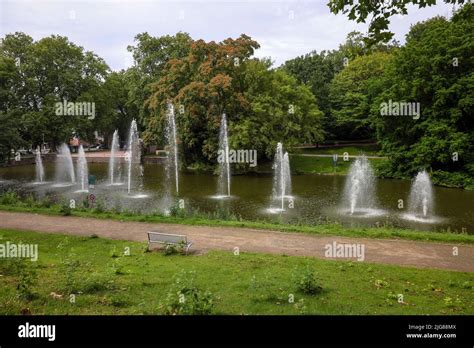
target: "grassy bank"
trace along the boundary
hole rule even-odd
[[[378,145],[362,145],[360,146],[353,146],[322,148],[304,148],[296,150],[290,157],[290,164],[292,172],[298,174],[342,175],[348,175],[349,167],[356,158],[351,158],[347,161],[343,161],[343,157],[344,153],[354,156],[364,154],[368,156],[380,156]],[[472,191],[474,188],[474,179],[471,173],[463,172],[451,172],[439,170],[430,170],[430,176],[433,184],[440,186],[451,188],[458,188]],[[406,174],[395,172],[392,170],[389,158],[368,158],[369,161],[373,167],[376,175],[381,178],[389,178],[405,180],[411,180],[414,178]],[[338,155],[337,166],[334,166],[332,157],[321,157],[301,156],[306,154],[321,155]]]
[[[165,254],[161,252],[147,252],[145,243],[110,240],[94,237],[77,237],[0,229],[0,242],[38,244],[39,257],[37,262],[0,259],[0,314],[170,314],[174,313],[239,314],[474,314],[472,291],[474,274],[343,261],[330,261],[299,257],[244,253],[237,255],[231,252],[212,252],[202,255]],[[179,301],[180,295],[184,296],[184,304]]]
[[[362,154],[370,156],[375,156],[379,155],[380,150],[379,146],[375,144],[371,144],[363,145],[362,144],[357,146],[353,145],[349,146],[327,147],[311,148],[304,148],[298,149],[298,153],[309,154],[337,154],[341,156],[345,153],[352,156],[356,156]]]
[[[168,223],[189,225],[216,226],[260,229],[320,235],[333,235],[351,237],[380,238],[401,239],[425,241],[455,243],[474,244],[474,235],[463,234],[450,232],[428,232],[412,230],[388,226],[372,227],[350,227],[335,223],[322,223],[314,225],[295,225],[282,222],[246,221],[230,215],[225,211],[218,211],[214,214],[204,214],[188,207],[186,210],[172,209],[170,217],[158,214],[141,214],[130,212],[106,211],[99,201],[93,209],[78,205],[76,209],[70,209],[65,203],[61,204],[54,203],[48,200],[36,201],[30,196],[21,198],[13,192],[8,192],[0,197],[0,210],[18,212],[36,213],[54,215],[70,215],[81,217],[155,223]]]
[[[318,157],[304,156],[296,154],[292,154],[290,157],[290,164],[292,172],[300,174],[312,174],[335,175],[347,175],[351,164],[352,164],[355,158],[351,158],[347,161],[343,161],[342,155],[338,157],[337,165],[334,167],[333,158],[331,157]],[[379,164],[387,160],[382,158],[369,158],[368,160],[377,171]]]

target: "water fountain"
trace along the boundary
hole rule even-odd
[[[168,184],[167,182],[168,188],[174,183],[170,182],[174,179],[175,192],[176,196],[179,196],[179,168],[178,155],[177,134],[175,117],[174,106],[170,103],[168,103],[167,108],[165,133],[166,141],[168,145],[169,151],[166,164],[166,171]]]
[[[376,204],[375,197],[375,178],[373,170],[369,162],[365,156],[359,156],[351,165],[348,176],[346,180],[344,191],[344,201],[348,208],[347,212],[352,216],[371,216],[383,214],[383,211],[375,208]]]
[[[56,159],[55,178],[56,182],[55,187],[70,186],[75,184],[76,180],[75,176],[73,163],[71,155],[69,148],[67,144],[63,143],[59,147]]]
[[[79,190],[75,192],[88,192],[88,168],[87,161],[83,147],[84,146],[80,144],[78,152],[77,169],[77,177],[79,181],[80,186],[80,190]]]
[[[36,151],[35,162],[36,178],[36,182],[34,183],[39,184],[44,183],[44,175],[45,177],[44,167],[42,161],[41,152],[41,148],[42,147],[38,146]]]
[[[115,130],[113,134],[109,161],[108,176],[109,185],[114,186],[119,185],[124,184],[118,180],[120,180],[120,169],[119,164],[117,158],[117,152],[119,151],[120,147],[119,141],[118,130]]]
[[[419,172],[412,184],[409,199],[408,213],[403,215],[402,217],[408,220],[412,220],[420,222],[433,222],[438,219],[434,217],[432,185],[429,175],[424,169],[423,171]]]
[[[130,197],[135,198],[143,198],[147,197],[147,195],[139,193],[131,196],[132,188],[134,188],[139,191],[143,190],[142,189],[142,182],[143,170],[140,162],[141,156],[141,151],[138,133],[136,120],[133,119],[130,126],[128,143],[127,148],[127,152],[125,158],[128,165],[127,176],[127,192]]]
[[[277,145],[273,166],[274,174],[273,178],[272,199],[281,202],[281,208],[269,208],[268,211],[272,213],[281,212],[285,210],[284,208],[285,198],[292,198],[291,193],[291,174],[290,170],[289,157],[288,153],[283,151],[283,146],[280,141]]]
[[[231,197],[231,174],[229,156],[229,149],[228,134],[226,114],[224,113],[222,114],[221,123],[219,137],[219,153],[223,155],[223,159],[219,161],[219,169],[218,194],[214,197],[219,199],[223,198],[227,198]]]

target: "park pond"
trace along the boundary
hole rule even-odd
[[[275,177],[272,173],[264,174],[233,175],[231,179],[231,195],[227,197],[218,196],[219,176],[203,173],[179,171],[179,197],[187,208],[224,217],[227,215],[248,220],[277,221],[296,224],[312,225],[328,221],[336,221],[348,226],[376,226],[389,225],[421,230],[462,232],[474,234],[474,192],[464,190],[432,186],[430,201],[430,216],[425,219],[407,216],[412,185],[412,181],[375,178],[370,184],[373,190],[370,210],[359,213],[351,214],[344,202],[347,200],[345,193],[349,176],[335,175],[315,175],[309,174],[291,175],[291,195],[287,195],[282,201],[272,193],[275,183]],[[130,194],[127,189],[127,168],[124,164],[117,171],[114,185],[110,184],[110,172],[108,163],[88,163],[88,171],[98,179],[94,186],[84,190],[79,180],[70,185],[55,185],[55,163],[45,163],[43,176],[45,180],[42,184],[34,183],[37,175],[34,165],[26,165],[4,168],[0,168],[0,191],[12,189],[21,193],[33,193],[38,199],[46,195],[69,201],[73,199],[81,206],[91,193],[95,196],[95,205],[99,204],[107,209],[132,211],[142,213],[166,213],[176,199],[176,192],[167,177],[166,165],[162,164],[145,164],[139,182]],[[398,207],[403,199],[403,209]]]

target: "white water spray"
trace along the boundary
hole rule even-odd
[[[220,174],[218,187],[219,191],[218,195],[230,197],[231,195],[231,174],[229,156],[229,151],[228,132],[226,114],[224,113],[222,114],[221,123],[219,137],[219,152],[224,154],[224,160],[219,163],[219,170]]]
[[[110,156],[109,161],[109,181],[110,185],[114,185],[116,183],[117,165],[117,159],[116,157],[119,150],[119,141],[118,130],[115,130],[113,134]]]
[[[41,153],[41,148],[42,147],[38,146],[36,152],[35,160],[36,180],[37,183],[43,183],[44,181],[44,167],[42,162]]]
[[[84,148],[83,150],[83,145],[80,145],[79,148],[78,152],[77,171],[77,178],[78,178],[82,193],[83,192],[87,192],[88,190],[88,168],[87,161],[85,155]]]

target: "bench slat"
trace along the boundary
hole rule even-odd
[[[167,244],[165,243],[174,244],[178,244],[183,243],[187,245],[187,237],[184,235],[170,234],[155,232],[148,232],[148,238],[149,242],[153,242]]]

